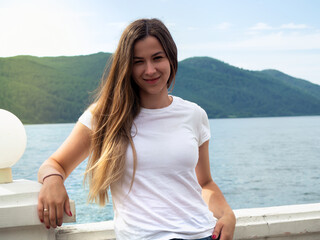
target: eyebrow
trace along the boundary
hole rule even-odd
[[[155,53],[151,56],[153,57],[160,54],[164,54],[164,52],[162,51],[160,51]],[[143,57],[134,56],[133,59],[143,59]]]

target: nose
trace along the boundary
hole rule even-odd
[[[151,76],[156,72],[156,69],[153,63],[148,61],[147,63],[146,61],[146,65],[145,74]]]

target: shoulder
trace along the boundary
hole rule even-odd
[[[92,104],[88,107],[88,109],[86,110],[90,111],[91,114],[93,114],[95,110],[96,106],[97,108],[97,103],[96,102]]]
[[[183,99],[179,97],[174,97],[174,101],[176,101],[176,108],[177,112],[181,113],[181,116],[183,116],[187,124],[188,123],[190,127],[191,125],[198,142],[198,146],[202,145],[203,143],[209,139],[210,139],[211,134],[210,133],[210,127],[209,120],[207,114],[204,109],[197,104],[193,102],[186,100]]]
[[[176,96],[173,96],[175,103],[176,106],[184,109],[187,110],[201,114],[205,113],[206,114],[204,109],[197,104],[193,102],[186,100]]]
[[[93,127],[92,125],[93,119],[93,118],[97,104],[95,103],[94,103],[90,105],[83,113],[79,118],[78,121],[90,129],[94,128]]]

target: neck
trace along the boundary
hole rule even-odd
[[[152,109],[158,109],[163,108],[169,106],[172,102],[173,98],[171,96],[167,95],[160,97],[156,95],[152,96],[148,96],[148,98],[144,98],[144,97],[140,95],[140,103],[143,108]]]

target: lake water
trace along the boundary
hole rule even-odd
[[[295,204],[314,203],[320,202],[320,116],[312,117],[284,117],[229,119],[210,119],[212,137],[210,141],[210,152],[211,172],[214,180],[219,186],[233,209],[263,207]],[[25,125],[28,139],[27,149],[20,161],[13,168],[13,179],[22,179],[37,180],[37,171],[42,162],[53,153],[70,133],[74,124],[50,124],[46,125]],[[86,204],[87,190],[83,186],[83,176],[86,160],[76,168],[65,182],[69,197],[76,201],[77,223],[82,223],[111,220],[113,218],[112,203],[103,208],[92,204]]]

